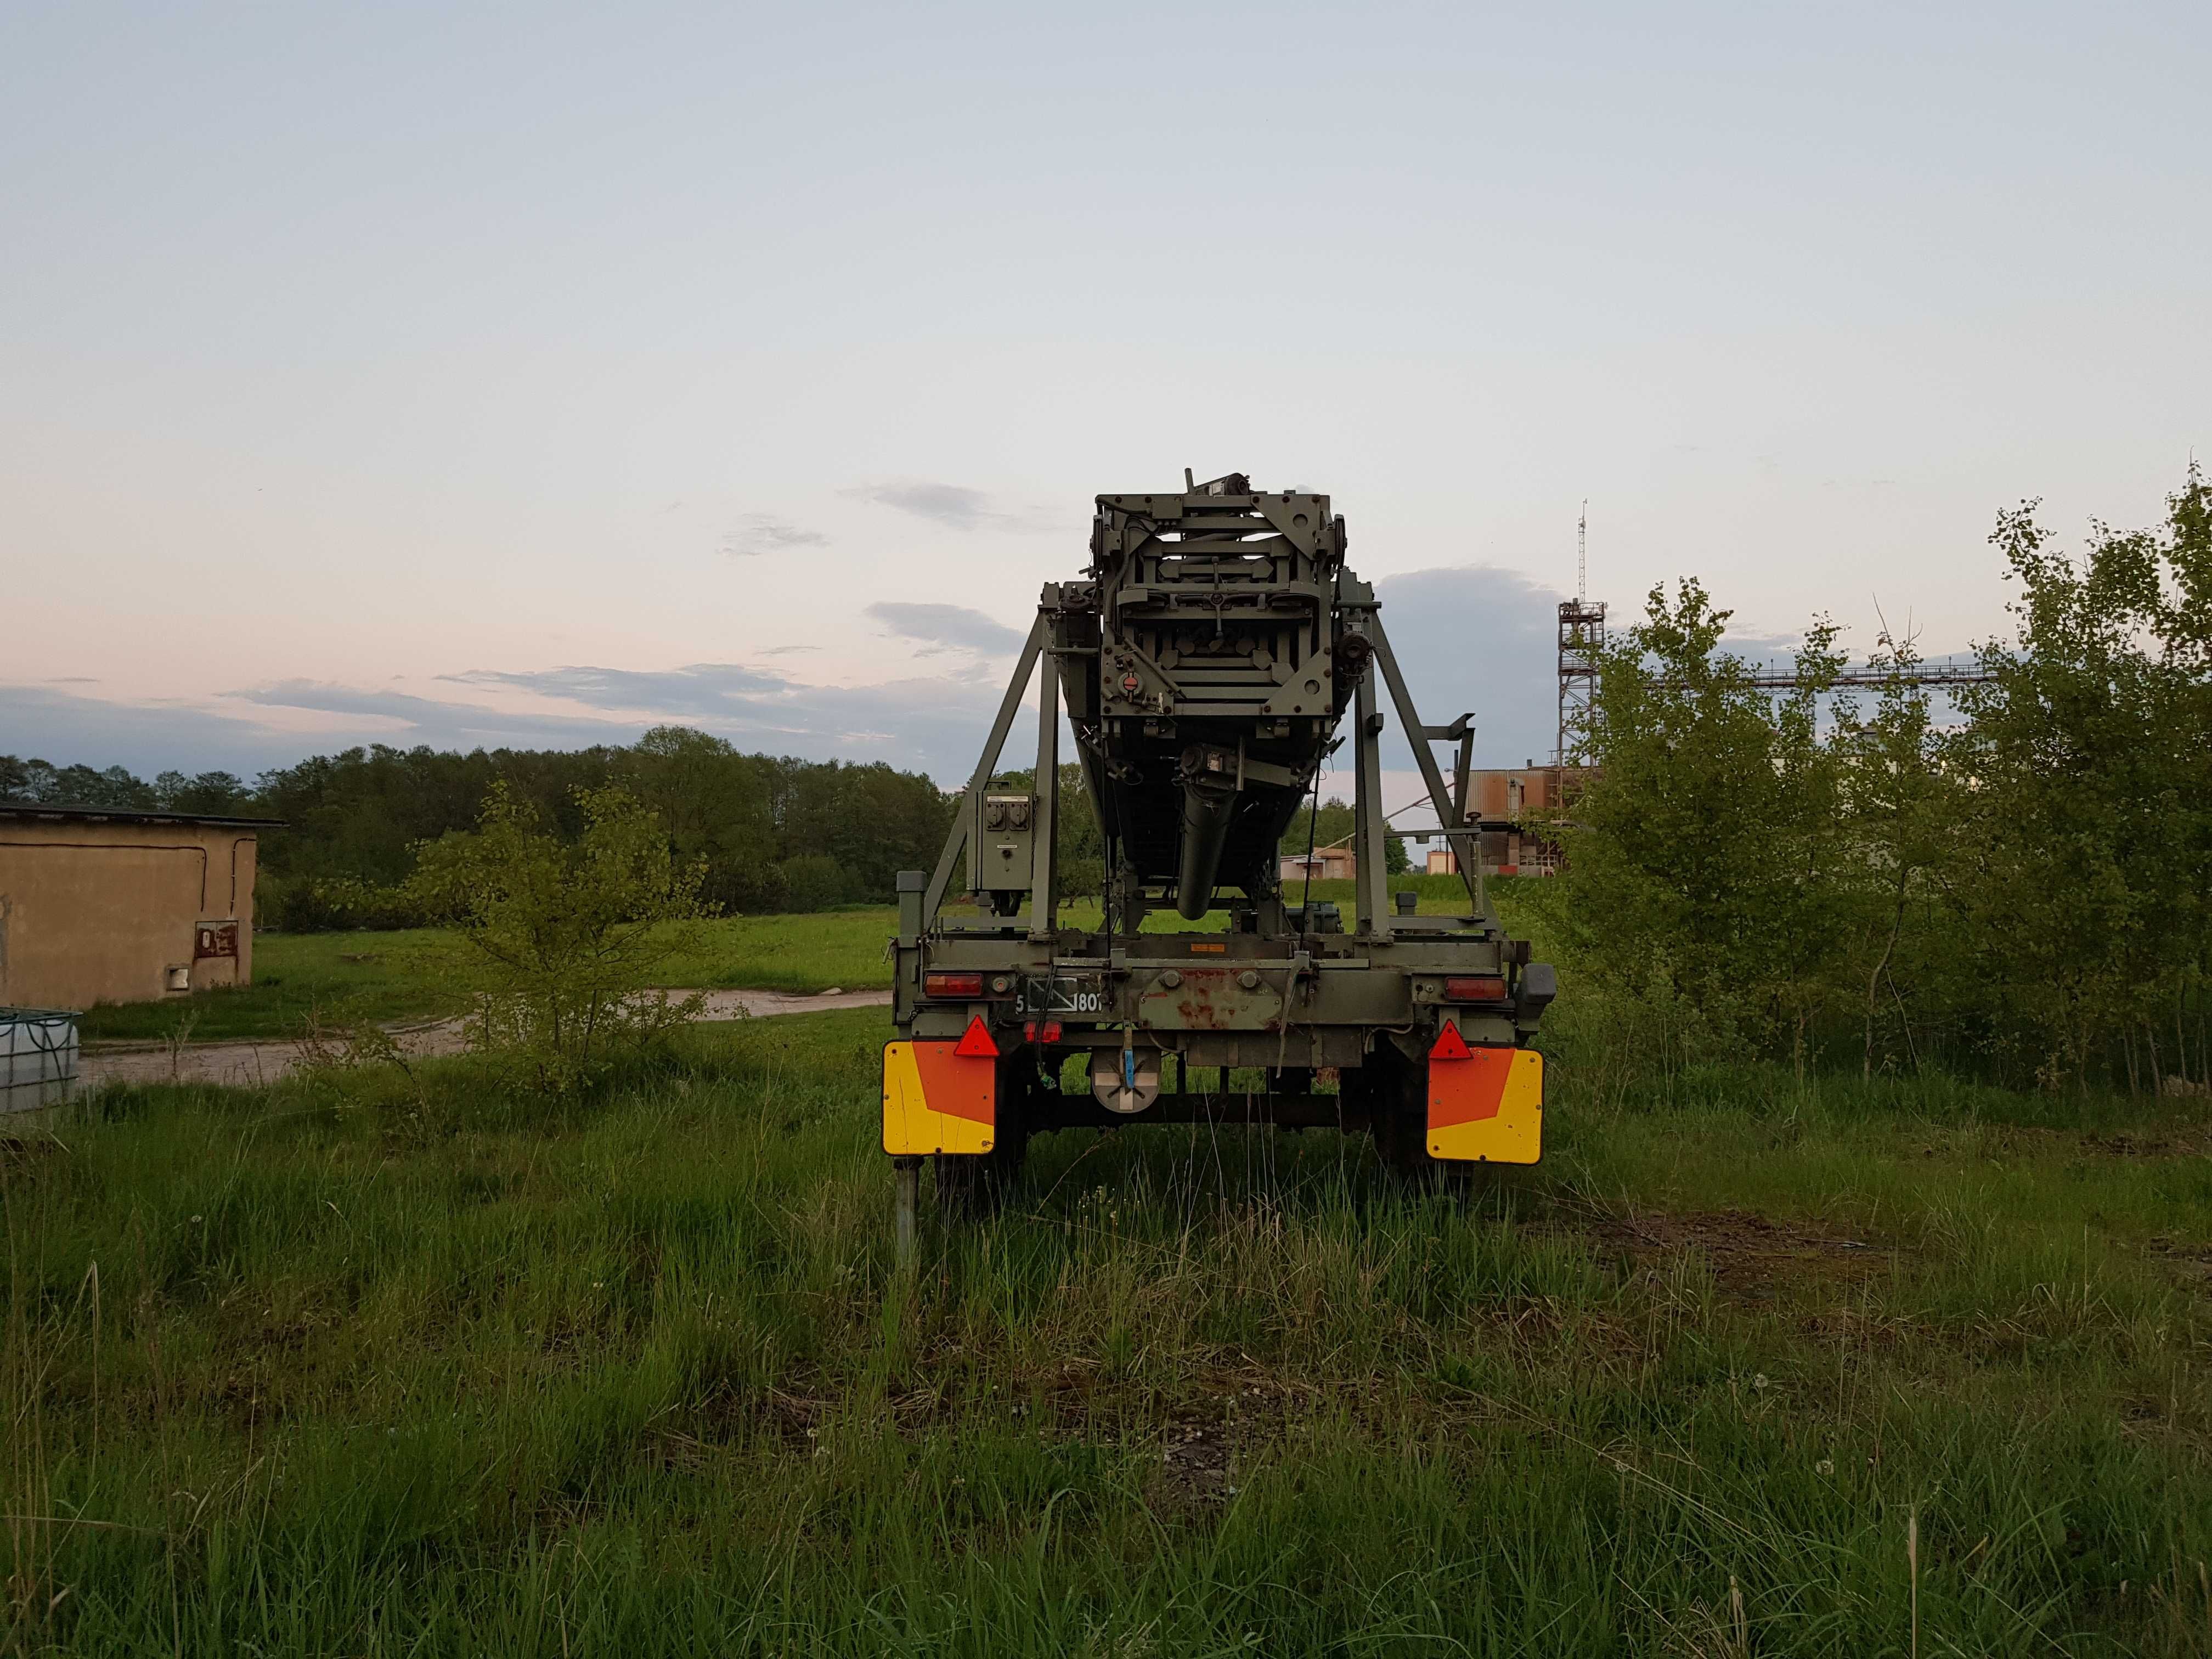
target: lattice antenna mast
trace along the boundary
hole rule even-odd
[[[1577,524],[1577,579],[1576,598],[1558,606],[1558,719],[1554,758],[1555,803],[1561,800],[1580,737],[1587,731],[1605,639],[1606,605],[1601,602],[1592,605],[1587,596],[1587,501],[1583,501]]]
[[[1587,563],[1586,556],[1587,502],[1586,498],[1582,504],[1577,527],[1577,599],[1579,605],[1587,605]]]

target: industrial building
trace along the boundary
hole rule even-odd
[[[79,1010],[100,1003],[147,1000],[252,981],[253,878],[258,835],[282,825],[274,820],[0,802],[0,1006]]]
[[[1470,771],[1467,815],[1479,824],[1479,839],[1486,871],[1504,875],[1555,875],[1559,857],[1556,841],[1545,832],[1547,820],[1560,803],[1563,769],[1532,765],[1518,769],[1490,769]],[[1457,872],[1456,857],[1447,845],[1429,849],[1425,867],[1431,875]],[[1415,831],[1411,837],[1417,844],[1426,844],[1431,836]],[[1565,769],[1565,775],[1577,775],[1577,769]]]

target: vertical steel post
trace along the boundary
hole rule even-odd
[[[896,1192],[895,1208],[895,1263],[901,1269],[911,1268],[915,1260],[920,1159],[906,1158],[895,1162]]]
[[[1376,705],[1375,677],[1371,668],[1359,679],[1355,694],[1355,819],[1357,930],[1360,934],[1385,939],[1391,933],[1383,856],[1384,817],[1387,811],[1381,793],[1379,736],[1384,721]]]
[[[1030,938],[1034,942],[1049,942],[1056,927],[1056,825],[1059,788],[1058,731],[1060,718],[1060,684],[1056,664],[1047,656],[1039,666],[1038,729],[1035,782],[1036,805],[1033,826]]]

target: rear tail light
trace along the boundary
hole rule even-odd
[[[1059,1021],[1048,1020],[1041,1024],[1034,1021],[1025,1023],[1024,1029],[1024,1041],[1033,1043],[1052,1044],[1060,1042],[1063,1034],[1062,1025]]]
[[[1443,981],[1443,1000],[1458,1003],[1504,1002],[1509,995],[1504,977],[1487,976],[1449,977]]]
[[[923,993],[926,996],[950,998],[975,998],[983,994],[983,975],[975,972],[930,972],[924,975]]]

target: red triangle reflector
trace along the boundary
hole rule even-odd
[[[972,1018],[969,1026],[955,1047],[954,1053],[957,1056],[992,1058],[999,1055],[1000,1051],[981,1019],[977,1017]]]
[[[1471,1052],[1460,1033],[1455,1022],[1446,1021],[1430,1054],[1431,1060],[1462,1060],[1472,1059]]]

